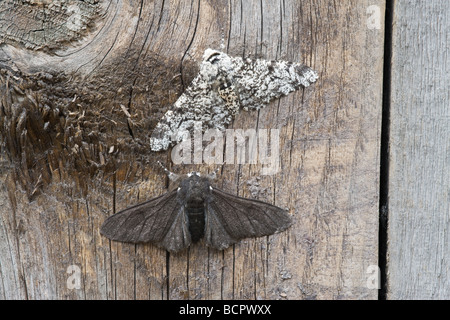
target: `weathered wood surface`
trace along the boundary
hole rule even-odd
[[[450,74],[449,46],[450,26],[450,2],[445,0],[429,1],[417,1],[401,0],[395,2],[394,17],[390,145],[388,261],[388,299],[450,299],[450,293],[450,230],[449,226],[450,210],[450,98],[449,90]]]
[[[37,33],[16,31],[17,19],[12,0],[0,4],[9,7],[11,25],[0,49],[2,72],[2,149],[0,201],[0,298],[132,299],[377,299],[377,291],[368,287],[367,267],[378,264],[378,199],[383,50],[383,16],[385,0],[313,1],[113,1],[87,2],[93,7],[65,9],[75,33],[52,33],[47,47]],[[220,49],[232,55],[303,62],[319,71],[320,79],[314,86],[281,99],[259,112],[240,113],[232,128],[280,128],[280,170],[276,176],[261,176],[260,165],[224,166],[218,186],[242,196],[256,198],[289,208],[295,223],[288,231],[271,237],[244,241],[220,253],[199,244],[180,254],[170,254],[151,245],[134,245],[110,242],[99,234],[99,227],[106,217],[128,206],[161,194],[166,189],[166,179],[155,163],[157,159],[168,163],[168,153],[150,153],[147,137],[161,115],[177,98],[196,73],[203,52],[208,47]],[[26,12],[51,25],[56,13],[36,14],[49,4],[30,1]],[[68,287],[68,268],[72,264],[81,270],[80,290]],[[194,166],[172,168],[177,172],[190,172]],[[201,166],[194,168],[206,172],[209,167]],[[123,113],[121,103],[132,117]]]

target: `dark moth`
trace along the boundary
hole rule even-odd
[[[150,242],[158,245],[171,252],[177,252],[184,249],[203,238],[208,246],[222,250],[244,238],[267,236],[287,229],[292,223],[291,219],[286,210],[261,201],[242,198],[227,193],[211,186],[211,182],[215,177],[215,173],[204,177],[195,172],[182,177],[166,170],[174,185],[169,192],[158,197],[119,212],[106,219],[101,228],[101,233],[109,239],[122,242],[141,243]]]

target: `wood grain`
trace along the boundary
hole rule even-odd
[[[449,253],[450,233],[449,227],[450,209],[450,100],[449,90],[450,72],[448,37],[450,26],[450,3],[444,0],[431,2],[402,0],[395,2],[394,19],[392,75],[389,192],[388,299],[450,299]]]
[[[28,50],[10,39],[1,49],[4,120],[2,126],[4,158],[0,177],[6,184],[0,189],[1,217],[0,237],[1,273],[0,298],[90,299],[377,299],[377,291],[367,287],[367,268],[378,263],[378,200],[383,51],[383,24],[380,29],[368,28],[368,7],[374,5],[380,9],[383,22],[384,0],[313,1],[194,1],[105,1],[91,28],[57,54]],[[153,154],[148,149],[148,134],[166,109],[174,102],[198,71],[198,64],[205,49],[209,47],[222,50],[232,55],[256,58],[289,60],[307,64],[319,72],[320,80],[311,87],[276,101],[260,112],[241,112],[231,127],[237,129],[280,129],[280,173],[263,177],[260,165],[225,165],[217,185],[229,192],[266,201],[289,208],[295,223],[288,231],[270,237],[246,240],[222,252],[209,249],[201,243],[180,254],[169,254],[151,245],[134,245],[111,242],[99,234],[99,227],[106,217],[128,206],[163,193],[167,185],[165,177],[155,164],[156,160],[170,161],[167,153]],[[18,123],[23,107],[30,105],[36,118],[43,109],[44,100],[55,115],[46,119],[55,130],[50,132],[42,161],[33,161],[38,148],[31,149],[45,134],[25,121],[18,130],[11,124]],[[69,289],[67,269],[71,264],[81,268],[81,289]],[[61,74],[41,88],[33,85],[44,78],[35,76],[36,70]],[[175,172],[207,171],[215,168],[204,166],[172,167]],[[124,105],[132,118],[127,118],[120,105]],[[62,87],[62,97],[56,95],[55,87]],[[19,95],[12,86],[29,94]]]

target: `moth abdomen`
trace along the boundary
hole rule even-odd
[[[186,208],[189,224],[189,230],[191,237],[192,242],[195,243],[202,239],[204,235],[205,225],[205,211],[204,202],[202,201],[200,202],[188,202]]]

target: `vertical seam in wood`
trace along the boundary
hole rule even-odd
[[[111,288],[113,291],[113,299],[116,300],[117,298],[117,288],[116,275],[116,271],[113,266],[113,265],[112,244],[110,239],[109,242],[110,265],[111,281]],[[116,212],[116,173],[114,172],[112,176],[113,182],[113,214],[117,213]]]
[[[280,39],[277,45],[277,50],[275,59],[278,60],[282,53],[283,35],[283,4],[280,0]]]
[[[160,28],[163,15],[164,10],[165,0],[162,1],[162,2],[159,18],[157,28],[157,32],[159,32]],[[151,30],[151,29],[152,28],[148,29]]]
[[[222,258],[221,275],[221,295],[220,299],[223,300],[224,300],[224,278],[225,274],[224,270],[225,266],[225,254],[223,250],[222,253]]]
[[[183,55],[181,59],[180,74],[181,72],[181,79],[183,90],[184,91],[186,87],[183,76],[183,63],[185,58],[193,43],[197,32],[197,28],[199,24],[200,14],[200,5],[201,1],[199,0],[198,0],[197,13],[193,34],[189,44]]]
[[[190,289],[189,282],[190,277],[189,276],[189,270],[190,264],[189,266],[190,254],[190,247],[187,248],[186,265],[186,284],[187,300],[191,300],[190,292],[189,289]]]
[[[231,38],[232,28],[232,5],[231,0],[229,0],[229,24],[228,37],[226,53],[228,54],[229,52]]]
[[[170,295],[169,297],[170,289],[170,283],[169,279],[170,273],[170,252],[166,251],[166,300],[170,300]]]
[[[388,233],[388,210],[389,188],[389,142],[390,132],[391,84],[392,72],[391,68],[392,62],[392,46],[393,20],[394,0],[386,0],[385,23],[384,65],[383,80],[382,124],[381,134],[380,157],[380,182],[379,205],[379,253],[380,283],[380,288],[378,296],[378,300],[387,300],[387,295],[388,281],[387,277],[388,271],[387,253]]]
[[[210,252],[211,248],[207,247],[207,262],[206,269],[207,275],[206,279],[207,283],[206,295],[206,299],[210,300],[211,294],[211,286],[210,269],[211,259]]]
[[[137,244],[134,244],[134,251],[133,268],[133,285],[134,289],[133,293],[134,297],[134,300],[137,300],[137,262],[136,264],[137,258]]]
[[[258,261],[257,256],[257,241],[256,239],[253,243],[254,249],[253,247],[254,257],[254,264],[253,273],[254,271],[253,278],[253,291],[254,299],[257,300],[257,283],[258,285],[257,278],[257,265]]]
[[[233,244],[233,251],[232,268],[232,299],[230,300],[235,300],[235,267],[235,262],[236,258],[235,251],[235,244]]]
[[[261,27],[260,41],[260,45],[259,43],[260,49],[260,54],[262,57],[263,45],[263,40],[264,34],[263,30],[264,26],[263,6],[263,2],[264,1],[260,0],[260,4],[261,18],[261,22],[260,29]]]

